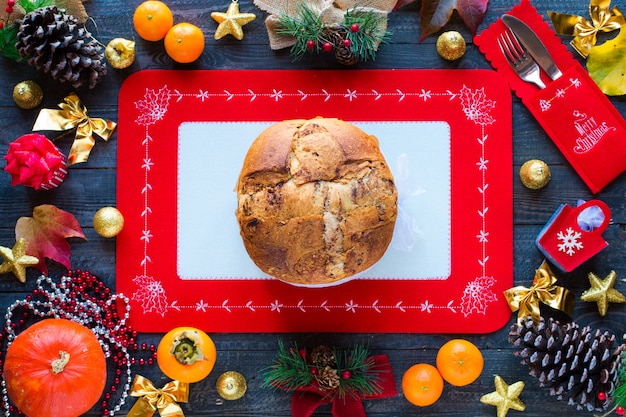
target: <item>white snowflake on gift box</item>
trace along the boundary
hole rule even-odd
[[[565,233],[561,231],[557,233],[557,239],[563,243],[558,244],[558,250],[565,253],[570,256],[573,256],[577,250],[583,249],[583,243],[579,240],[583,235],[579,232],[574,231],[570,226],[565,231]]]

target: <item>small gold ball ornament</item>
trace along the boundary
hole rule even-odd
[[[551,176],[550,169],[546,163],[537,159],[533,159],[525,162],[520,169],[519,175],[524,186],[530,189],[540,189],[546,186],[550,180]]]
[[[247,384],[245,378],[241,373],[234,371],[227,371],[219,376],[216,383],[217,392],[224,400],[236,400],[242,398],[247,389]]]
[[[115,237],[123,229],[124,223],[124,219],[119,210],[113,207],[103,207],[96,212],[93,219],[95,231],[101,236],[106,238]]]
[[[37,83],[31,80],[26,80],[15,85],[13,92],[13,98],[18,107],[25,109],[33,109],[41,104],[43,97],[43,90]]]
[[[134,62],[136,53],[135,50],[135,42],[122,38],[115,38],[108,43],[105,49],[105,57],[108,63],[115,69],[123,69],[129,67]]]
[[[436,48],[439,55],[444,59],[452,61],[459,59],[465,54],[466,48],[466,42],[460,33],[456,31],[448,31],[441,34],[438,38],[436,44]]]

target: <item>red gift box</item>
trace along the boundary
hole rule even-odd
[[[626,122],[582,66],[573,56],[528,0],[523,1],[508,13],[521,19],[534,31],[544,44],[563,76],[553,81],[542,71],[542,78],[546,85],[546,89],[540,89],[533,84],[523,81],[513,70],[505,59],[497,42],[498,36],[507,29],[500,19],[479,34],[474,40],[491,64],[507,81],[512,89],[528,109],[593,193],[597,193],[619,175],[626,170],[626,143],[623,139],[626,134]]]
[[[611,215],[610,210],[606,204],[599,200],[590,200],[574,208],[566,204],[561,205],[556,211],[536,239],[536,244],[546,257],[552,261],[557,267],[565,272],[570,272],[606,247],[608,243],[603,239],[602,235],[610,221]]]

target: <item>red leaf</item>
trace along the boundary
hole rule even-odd
[[[40,262],[34,267],[47,275],[48,270],[45,261],[45,257],[58,262],[70,270],[70,246],[66,238],[75,237],[86,239],[78,222],[73,215],[52,205],[41,205],[34,208],[32,217],[20,217],[16,224],[16,241],[23,237],[28,243],[26,254],[39,258]]]
[[[422,6],[420,10],[421,30],[422,31],[420,41],[424,39],[428,36],[441,30],[449,21],[455,9],[460,17],[470,30],[473,36],[476,34],[478,27],[482,22],[484,18],[489,0],[423,0]]]

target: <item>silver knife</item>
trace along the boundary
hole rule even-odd
[[[538,64],[548,75],[553,80],[555,80],[563,75],[556,65],[550,55],[546,47],[536,34],[526,23],[514,16],[506,14],[502,16],[503,23],[512,30],[519,40],[526,48],[533,58]]]

